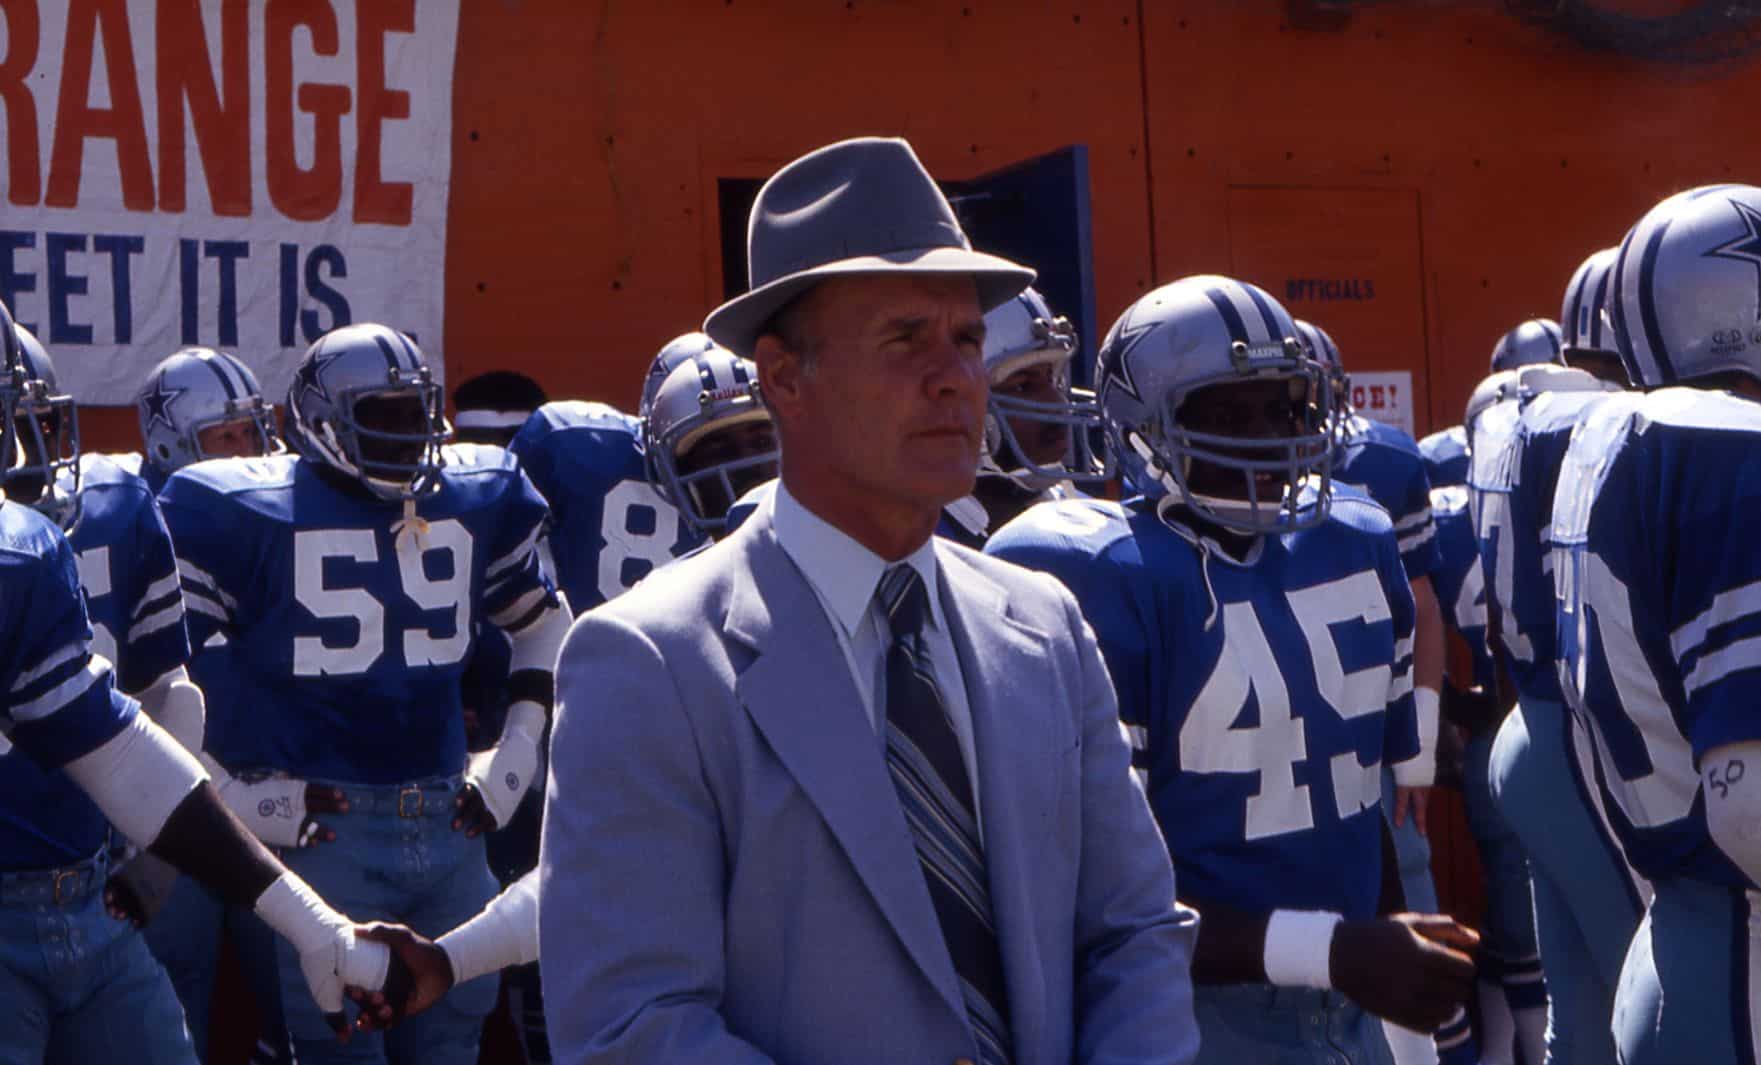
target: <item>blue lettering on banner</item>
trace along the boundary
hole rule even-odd
[[[317,311],[303,310],[300,316],[303,334],[308,342],[314,341],[326,331],[352,323],[350,306],[342,293],[329,285],[319,273],[319,266],[325,266],[332,278],[347,278],[346,260],[340,250],[329,244],[322,244],[315,247],[306,261],[304,274],[308,293],[315,300],[321,303],[332,313],[332,323],[326,327],[320,327]]]
[[[227,348],[237,347],[238,342],[236,265],[237,259],[249,257],[249,244],[241,241],[205,241],[203,248],[204,256],[218,260],[220,285],[218,334],[220,346]]]
[[[36,232],[0,229],[0,297],[19,323],[50,345],[87,346],[134,343],[134,266],[148,254],[148,238],[140,234]],[[249,283],[241,274],[253,261],[250,241],[178,238],[177,243],[177,290],[181,344],[234,348],[240,344],[240,298]],[[308,249],[292,243],[278,245],[279,340],[282,348],[303,347],[329,330],[352,323],[352,307],[342,282],[350,275],[345,251],[330,243],[317,244]],[[105,264],[84,257],[108,258],[110,336],[100,336],[105,307],[92,305],[92,276],[105,277]],[[159,299],[171,296],[149,283],[142,291],[146,298]],[[44,303],[20,305],[21,298],[41,292]],[[212,278],[204,278],[204,261],[214,261]],[[204,309],[212,307],[212,321],[204,321]],[[302,300],[318,305],[302,309]]]
[[[0,231],[0,298],[10,310],[18,306],[17,294],[35,292],[37,287],[35,273],[20,273],[14,265],[14,252],[23,249],[34,249],[36,245],[36,234],[28,232]],[[38,330],[35,324],[15,317],[15,321],[34,333]]]
[[[199,345],[199,242],[192,239],[180,239],[179,246],[181,309],[181,344],[186,345]]]
[[[70,320],[68,301],[70,295],[86,295],[89,285],[86,275],[69,273],[67,258],[70,251],[84,252],[88,243],[85,234],[46,233],[45,247],[47,266],[49,306],[49,328],[46,340],[50,345],[71,343],[90,344],[93,339],[93,331],[90,325],[75,323]]]
[[[1303,278],[1286,280],[1286,301],[1367,301],[1376,299],[1374,279],[1324,279]]]
[[[93,237],[94,252],[110,254],[113,300],[113,326],[115,343],[129,344],[132,339],[132,292],[131,273],[128,256],[144,254],[145,242],[143,237],[109,234],[100,234]]]

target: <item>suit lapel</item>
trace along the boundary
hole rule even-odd
[[[776,541],[767,513],[759,512],[740,531],[749,561],[732,590],[725,630],[757,654],[736,680],[736,697],[817,810],[915,963],[964,1023],[965,1011],[958,984],[885,761],[880,739],[866,716],[842,651],[815,593]]]
[[[1027,1065],[1041,1040],[1046,998],[1036,916],[1030,886],[1050,859],[1039,855],[1062,782],[1054,778],[1052,727],[1042,723],[1046,691],[1039,680],[1049,637],[1010,618],[1006,591],[949,550],[939,550],[942,604],[958,654],[974,731],[983,840],[994,912],[998,927],[1018,1062]]]

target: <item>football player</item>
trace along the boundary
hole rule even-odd
[[[156,496],[172,472],[204,459],[266,455],[281,449],[272,406],[264,399],[256,374],[233,354],[208,348],[190,347],[173,352],[150,372],[137,394],[136,405],[143,447],[139,473]]]
[[[1432,503],[1440,565],[1433,573],[1446,624],[1465,643],[1471,671],[1464,677],[1445,676],[1443,716],[1463,734],[1463,798],[1468,824],[1478,849],[1486,898],[1478,965],[1479,1045],[1482,1065],[1514,1065],[1520,1045],[1522,1062],[1544,1061],[1547,997],[1536,936],[1527,856],[1492,797],[1488,768],[1494,736],[1501,718],[1494,662],[1487,645],[1487,599],[1470,494],[1465,484],[1433,489]],[[1461,426],[1470,435],[1480,414],[1516,384],[1516,371],[1499,371],[1473,390]]]
[[[998,530],[1035,502],[1068,497],[1081,489],[1096,490],[1115,473],[1104,443],[1100,409],[1092,391],[1072,387],[1070,376],[1078,339],[1069,319],[1054,315],[1036,289],[1031,289],[987,313],[983,356],[990,386],[984,445],[974,497],[985,508],[988,530]]]
[[[1474,934],[1442,916],[1377,917],[1382,850],[1381,765],[1412,761],[1419,748],[1411,694],[1412,597],[1387,512],[1357,494],[1334,495],[1329,475],[1336,425],[1332,375],[1300,342],[1288,313],[1262,289],[1225,278],[1200,275],[1142,296],[1114,325],[1100,354],[1097,377],[1110,444],[1135,484],[1160,483],[1162,498],[1115,503],[1077,499],[1035,506],[991,538],[986,552],[1059,577],[1083,604],[1106,659],[1139,771],[1173,858],[1181,896],[1203,915],[1193,969],[1203,1062],[1390,1060],[1378,1015],[1429,1033],[1454,1014],[1472,991]]]
[[[689,333],[670,341],[652,360],[644,382],[638,416],[632,416],[602,403],[567,400],[549,402],[536,411],[508,445],[552,510],[547,538],[559,585],[575,608],[583,613],[628,589],[654,569],[706,542],[706,536],[690,525],[652,486],[660,478],[644,448],[644,424],[654,396],[675,367],[714,346],[705,334]]]
[[[143,453],[112,457],[127,470],[137,468],[142,481],[156,496],[172,472],[206,459],[266,455],[280,450],[273,408],[265,400],[254,372],[235,355],[214,349],[191,346],[172,353],[150,372],[137,393],[136,403]],[[223,927],[229,931],[257,1003],[261,1035],[254,1061],[290,1061],[275,970],[273,940],[259,919],[241,907],[225,907],[214,894],[187,877],[176,884],[144,930],[149,948],[165,967],[182,1003],[199,1060],[207,1060],[209,1018]],[[285,779],[244,780],[231,777],[201,750],[201,734],[191,744],[219,785],[223,799],[244,824],[270,845],[291,846],[326,838],[313,816],[336,811],[342,802],[338,791],[314,786],[293,790]],[[218,646],[196,648],[187,670],[205,697],[207,734],[217,736],[251,724],[228,681],[228,650],[217,636]],[[129,906],[125,897],[116,908],[136,918],[146,917],[143,905]]]
[[[1425,837],[1429,790],[1435,779],[1444,643],[1442,616],[1430,575],[1438,563],[1430,505],[1430,487],[1416,443],[1402,429],[1361,416],[1348,403],[1349,383],[1338,348],[1324,329],[1297,319],[1297,335],[1333,374],[1339,430],[1332,471],[1334,482],[1355,488],[1385,508],[1393,519],[1402,563],[1415,605],[1415,639],[1413,651],[1413,698],[1420,739],[1420,755],[1397,772],[1391,764],[1383,767],[1383,813],[1389,820],[1406,907],[1424,913],[1439,909],[1430,866],[1430,848]],[[1389,1032],[1398,1065],[1422,1065],[1437,1057],[1429,1045],[1402,1029]],[[1464,1058],[1472,1053],[1464,1045],[1469,1031],[1465,1010],[1436,1034],[1440,1043],[1459,1047]]]
[[[1656,206],[1626,235],[1615,262],[1611,302],[1617,344],[1631,380],[1649,394],[1605,399],[1576,426],[1559,476],[1552,513],[1559,652],[1564,692],[1587,723],[1605,807],[1626,859],[1655,890],[1619,971],[1612,1018],[1615,1049],[1627,1064],[1756,1060],[1761,1015],[1761,933],[1755,910],[1760,885],[1761,717],[1755,713],[1761,555],[1753,543],[1761,464],[1761,236],[1761,188],[1727,185],[1690,190]]]
[[[719,538],[729,529],[728,510],[753,487],[776,478],[778,449],[770,413],[759,400],[756,369],[752,362],[715,345],[676,367],[657,389],[643,423],[644,451],[650,462],[655,492],[676,508],[683,521],[700,534]]]
[[[1538,941],[1549,978],[1548,1062],[1605,1062],[1614,1058],[1609,1023],[1622,957],[1642,911],[1642,897],[1594,805],[1593,782],[1575,756],[1574,722],[1564,706],[1556,665],[1555,606],[1548,557],[1554,490],[1572,429],[1612,386],[1580,369],[1538,363],[1517,370],[1515,406],[1503,405],[1496,433],[1476,430],[1473,480],[1492,649],[1512,682],[1517,703],[1500,726],[1490,755],[1489,772],[1493,797],[1529,857]]]
[[[360,324],[336,329],[313,344],[299,366],[287,400],[296,454],[198,464],[174,473],[161,493],[198,642],[223,631],[231,648],[239,700],[250,707],[254,725],[208,745],[228,770],[275,775],[339,789],[348,807],[330,818],[335,841],[286,853],[290,866],[347,905],[437,934],[476,912],[495,891],[479,834],[507,822],[531,784],[552,699],[554,658],[570,617],[536,551],[548,509],[505,450],[464,445],[448,448],[439,390],[418,347],[405,335],[382,325]],[[459,985],[418,1021],[350,1048],[352,1061],[475,1062],[482,1020],[495,1003],[492,981]],[[508,718],[496,745],[466,760],[459,678],[483,620],[503,630],[512,642]],[[280,963],[287,1027],[302,1062],[338,1060],[311,1010],[286,994],[296,972],[285,950]]]
[[[389,953],[356,938],[354,929],[235,822],[194,757],[115,686],[111,662],[95,651],[75,554],[55,522],[9,497],[16,488],[42,502],[61,474],[76,470],[77,448],[45,440],[71,431],[72,403],[51,386],[35,346],[28,355],[4,304],[0,306],[0,451],[9,477],[0,512],[0,683],[7,692],[0,718],[0,909],[0,997],[8,1004],[8,1022],[0,1028],[0,1055],[12,1061],[43,1062],[53,1042],[58,1060],[188,1063],[194,1054],[172,986],[131,925],[109,918],[100,897],[110,853],[106,840],[110,823],[154,856],[198,879],[230,902],[252,908],[291,943],[296,966],[331,1029],[341,1027],[343,984],[377,987],[388,975]],[[161,715],[201,734],[201,694],[185,680],[161,701]],[[34,778],[38,788],[24,797],[13,789]]]
[[[1546,318],[1533,318],[1524,321],[1504,334],[1495,345],[1491,353],[1489,372],[1494,373],[1504,370],[1514,370],[1526,365],[1549,364],[1563,365],[1563,347],[1561,329],[1558,323]]]

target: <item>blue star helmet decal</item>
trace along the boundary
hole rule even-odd
[[[186,393],[186,389],[169,387],[162,376],[156,376],[151,389],[142,393],[140,399],[143,409],[147,416],[149,427],[160,425],[174,430],[176,426],[171,416],[170,409],[177,399]]]
[[[333,352],[315,351],[297,373],[296,387],[301,391],[315,393],[323,402],[328,403],[334,401],[323,380],[323,370],[331,362],[341,356],[342,352]]]
[[[1729,201],[1748,230],[1745,235],[1711,249],[1703,254],[1707,257],[1715,257],[1748,263],[1756,269],[1758,291],[1761,291],[1761,213],[1747,204],[1733,199]]]

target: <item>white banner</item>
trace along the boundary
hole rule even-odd
[[[299,5],[212,0],[0,2],[0,297],[51,352],[64,386],[83,404],[128,404],[151,366],[179,347],[196,344],[234,351],[257,371],[270,399],[280,402],[306,345],[338,324],[376,320],[415,335],[438,375],[443,365],[444,268],[458,0],[317,0]]]
[[[1414,432],[1414,403],[1411,373],[1406,371],[1380,371],[1376,372],[1351,372],[1350,377],[1351,402],[1356,411],[1368,418],[1399,427],[1411,436]]]

